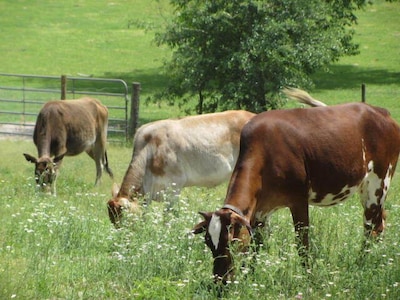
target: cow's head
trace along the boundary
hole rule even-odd
[[[55,194],[55,190],[54,186],[58,174],[58,170],[64,156],[63,154],[52,159],[49,157],[42,157],[38,159],[28,154],[24,153],[24,155],[27,161],[35,164],[35,172],[34,170],[36,185],[39,191],[46,193],[50,193]]]
[[[192,231],[195,235],[205,231],[205,243],[211,250],[214,258],[213,273],[215,281],[221,281],[225,284],[233,276],[233,259],[230,250],[231,243],[239,242],[239,249],[243,250],[245,248],[249,245],[251,237],[251,227],[249,222],[243,217],[226,209],[221,209],[213,213],[211,212],[198,212],[203,216],[204,220],[195,226]]]
[[[131,213],[135,214],[139,214],[141,210],[140,209],[137,199],[132,199],[128,196],[123,196],[119,194],[119,189],[118,185],[114,183],[112,190],[112,198],[108,202],[108,212],[110,220],[114,225],[117,228],[121,225],[122,215],[124,210]]]

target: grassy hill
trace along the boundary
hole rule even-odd
[[[0,2],[0,35],[2,42],[0,46],[0,72],[7,73],[50,75],[58,76],[64,74],[75,76],[86,74],[94,77],[119,78],[128,82],[137,81],[142,83],[142,100],[160,90],[168,80],[168,76],[162,74],[163,61],[169,58],[171,51],[165,47],[158,47],[154,42],[154,34],[163,29],[172,12],[168,0],[130,1],[77,1],[69,0],[60,2],[47,0],[38,2],[25,0],[10,3],[6,1]],[[400,119],[393,101],[400,96],[399,69],[400,62],[399,47],[399,24],[398,17],[399,3],[390,3],[379,0],[364,10],[357,13],[359,20],[356,28],[356,41],[360,43],[360,55],[352,57],[345,57],[331,67],[329,72],[320,72],[314,76],[315,88],[311,93],[327,103],[354,101],[360,100],[360,84],[366,82],[369,102],[386,106],[394,111],[395,117]],[[164,105],[147,107],[142,104],[141,111],[145,120],[163,118],[180,114],[179,110]]]

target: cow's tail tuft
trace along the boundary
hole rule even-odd
[[[314,107],[322,107],[327,106],[326,104],[320,101],[313,98],[305,91],[300,89],[294,88],[284,88],[282,91],[286,96],[290,98],[298,101],[301,103]]]

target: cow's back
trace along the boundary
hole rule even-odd
[[[146,191],[146,187],[157,190],[173,182],[181,187],[194,185],[199,186],[215,186],[228,179],[234,167],[239,151],[240,132],[244,125],[255,114],[245,111],[226,111],[226,112],[187,117],[179,119],[172,119],[153,122],[140,127],[135,137],[134,150],[132,161],[140,161],[143,166],[144,160],[141,156],[145,155],[146,159],[143,183]]]
[[[263,179],[268,181],[263,183],[264,197],[277,199],[282,202],[282,206],[290,206],[283,199],[289,195],[299,198],[303,198],[312,191],[321,198],[312,200],[318,202],[328,194],[338,195],[346,185],[350,187],[360,184],[366,174],[369,162],[374,161],[374,171],[379,177],[384,177],[389,163],[395,167],[400,149],[400,129],[385,110],[364,104],[355,103],[321,108],[299,109],[265,112],[255,117],[244,127],[241,138],[241,152],[235,172],[240,172],[241,169],[262,169]]]
[[[54,156],[65,153],[67,155],[76,155],[84,151],[93,144],[107,125],[108,113],[107,108],[100,103],[97,99],[89,98],[83,98],[74,100],[66,100],[50,101],[45,104],[38,115],[33,136],[34,142],[38,148],[39,156],[45,155]],[[44,153],[49,151],[51,153]]]

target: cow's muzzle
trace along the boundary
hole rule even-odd
[[[117,229],[118,227],[119,229],[122,216],[122,208],[120,204],[114,200],[110,200],[108,203],[108,212],[110,220]]]

